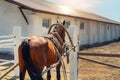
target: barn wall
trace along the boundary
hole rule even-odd
[[[104,42],[108,41],[107,40],[107,25],[108,24],[104,23]]]
[[[33,13],[29,15],[28,18],[28,19],[30,23],[28,26],[28,33],[29,37],[31,35],[38,35],[42,36],[47,34],[48,30],[48,28],[42,26],[42,20],[45,19],[49,19],[51,22],[51,24],[57,23],[57,20],[61,22],[63,22],[63,20],[70,21],[70,25],[72,25],[77,27],[78,26],[75,21],[76,21],[74,18],[62,16],[49,14],[45,13]]]
[[[28,16],[29,24],[27,27],[28,31],[28,36],[34,35],[38,35],[39,36],[40,35],[40,31],[41,23],[40,24],[41,20],[38,14],[34,13],[30,13],[32,14],[26,15]]]
[[[106,24],[106,41],[111,41],[111,26],[108,24]]]
[[[120,38],[120,25],[118,25],[118,38]]]
[[[100,22],[97,22],[97,41],[98,39],[97,43],[100,43]]]
[[[22,26],[22,32],[23,34],[21,35],[27,35],[27,29],[26,25],[27,27],[26,23],[19,10],[18,7],[13,4],[7,2],[3,0],[0,0],[0,36],[3,35],[7,35],[12,34],[13,30],[13,26]]]
[[[90,21],[90,44],[98,43],[99,41],[99,32],[98,34],[99,29],[98,26],[99,26],[96,21]]]
[[[113,25],[109,24],[110,28],[110,41],[112,41],[113,40],[112,35],[112,26]]]
[[[29,24],[30,25],[27,25],[17,6],[13,4],[7,2],[3,0],[0,0],[0,36],[3,35],[7,35],[12,34],[13,30],[13,26],[21,26],[22,28],[22,34],[23,36],[40,35],[46,35],[48,30],[48,28],[43,27],[42,24],[42,19],[47,18],[51,19],[51,24],[57,23],[56,22],[57,20],[61,21],[65,20],[70,21],[71,25],[76,27],[79,26],[80,26],[80,22],[84,22],[85,24],[85,28],[84,30],[80,30],[80,44],[83,45],[88,44],[101,43],[106,41],[110,41],[114,39],[116,39],[120,37],[120,25],[111,24],[105,23],[94,21],[81,19],[77,19],[69,17],[62,16],[58,15],[47,14],[43,13],[37,13],[26,10],[24,10],[24,12],[28,20]]]
[[[99,42],[102,43],[105,41],[105,33],[104,29],[105,31],[104,23],[100,22],[99,23],[100,27],[99,32]]]
[[[117,27],[114,23],[113,25],[114,29],[113,27],[114,31],[114,39],[117,39],[117,34],[118,32]]]
[[[79,23],[79,27],[81,22],[84,23],[84,29],[80,29],[80,43],[81,45],[88,44],[89,44],[89,24],[88,20],[86,20],[80,19]]]
[[[116,25],[117,29],[116,30],[116,37],[117,39],[120,38],[120,26],[118,25]]]
[[[113,23],[112,26],[112,40],[116,39],[116,27]]]

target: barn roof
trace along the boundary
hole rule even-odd
[[[95,14],[79,10],[74,9],[60,5],[53,3],[43,0],[5,0],[10,2],[18,5],[25,9],[28,9],[33,11],[40,12],[48,13],[61,15],[73,17],[77,18],[81,18],[93,20],[103,22],[111,23],[116,24],[120,24],[120,22],[109,19]]]

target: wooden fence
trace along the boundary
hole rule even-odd
[[[5,60],[1,59],[0,61],[3,61],[3,63],[0,63],[0,65],[3,65],[11,63],[17,64],[18,62],[18,47],[20,43],[21,39],[21,27],[17,26],[15,27],[14,27],[13,31],[13,35],[4,36],[0,36],[0,48],[13,48],[14,52],[13,50],[14,54],[14,60],[9,61],[11,60],[7,61],[9,60]],[[15,68],[14,72],[14,76],[19,76],[19,72],[18,74],[19,70],[18,68],[19,67]]]

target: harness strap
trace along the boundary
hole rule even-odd
[[[55,65],[58,65],[61,61],[62,67],[64,72],[63,72],[63,75],[64,75],[64,80],[67,80],[66,68],[65,68],[65,64],[63,60],[62,55],[60,53],[59,49],[56,47],[56,44],[54,43],[55,42],[53,38],[51,38],[49,36],[46,36],[45,38],[48,38],[53,43],[53,46],[54,46],[55,50],[57,53],[59,57],[59,59],[58,62]],[[47,71],[50,68],[51,69],[52,67],[50,67],[44,71]],[[63,48],[63,47],[62,47]],[[54,66],[53,67],[54,67]]]
[[[58,33],[56,32],[52,32],[46,36],[44,37],[48,39],[52,42],[52,43],[58,50],[61,54],[61,51],[63,54],[62,50],[63,52],[63,45],[64,43],[62,39]]]
[[[59,58],[58,62],[56,64],[60,62],[62,63],[62,67],[64,70],[63,74],[64,76],[64,80],[67,80],[66,70],[64,61],[63,60],[62,55],[59,53],[61,53],[60,49],[63,51],[63,47],[64,43],[62,39],[58,33],[56,32],[51,32],[51,34],[50,32],[47,36],[43,37],[49,39],[52,43],[54,47],[57,54],[58,54]],[[57,44],[58,42],[59,44],[60,45]],[[62,47],[60,47],[60,46],[61,46]],[[63,53],[64,52],[62,52],[62,53]]]
[[[60,35],[56,32],[52,32],[49,34],[51,34],[55,37],[57,38],[61,45],[63,45],[64,42],[63,41]]]
[[[55,38],[47,36],[43,37],[49,39],[52,43],[54,47],[56,47],[57,50],[58,48],[58,47],[56,43]],[[58,51],[59,51],[59,50],[58,49]]]

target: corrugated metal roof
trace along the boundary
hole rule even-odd
[[[49,13],[62,15],[69,16],[73,17],[82,18],[93,20],[104,22],[118,24],[120,24],[120,22],[109,19],[95,14],[86,12],[84,11],[82,11],[74,9],[64,6],[53,3],[43,0],[5,0],[11,2],[20,6],[27,9],[36,11],[41,12]]]

